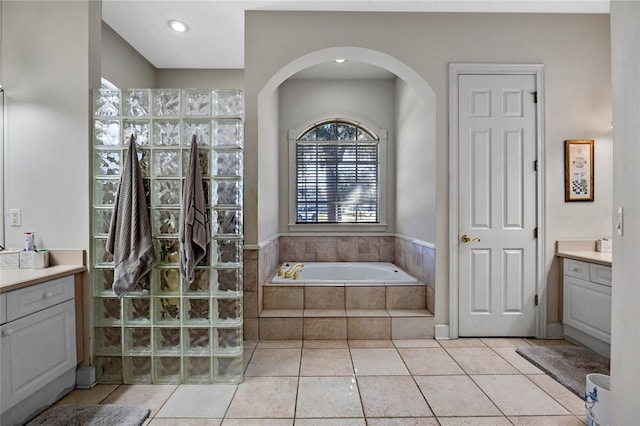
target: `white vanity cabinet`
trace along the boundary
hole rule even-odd
[[[611,315],[611,267],[604,265],[567,258],[563,260],[563,321],[564,335],[570,340],[576,341],[607,357],[610,355]]]
[[[74,275],[70,275],[0,294],[1,298],[2,325],[0,327],[0,371],[2,379],[0,383],[1,424],[20,424],[27,420],[44,407],[50,405],[75,386],[76,352],[74,284]]]

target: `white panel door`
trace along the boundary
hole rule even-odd
[[[459,336],[535,336],[536,240],[534,233],[536,226],[536,110],[534,101],[535,79],[534,75],[459,75],[459,147],[458,151],[459,189],[459,250],[458,254],[459,298]]]

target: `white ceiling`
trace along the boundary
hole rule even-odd
[[[609,0],[295,0],[284,1],[264,0],[102,0],[102,17],[105,22],[157,68],[198,69],[231,69],[244,67],[244,10],[358,11],[481,12],[552,13],[609,13]],[[172,31],[166,22],[175,18],[188,24],[190,31],[181,34]]]

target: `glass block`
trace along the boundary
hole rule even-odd
[[[241,354],[243,350],[243,335],[241,327],[235,327],[231,328],[214,328],[213,334],[214,336],[214,354]]]
[[[151,176],[150,171],[150,156],[151,158],[150,150],[144,149],[137,149],[138,159],[138,163],[142,173],[143,178],[148,178]]]
[[[96,325],[118,325],[121,321],[121,300],[115,297],[110,297],[108,298],[95,298],[94,301],[95,321]]]
[[[181,329],[177,327],[169,328],[161,327],[163,328],[156,327],[154,330],[154,348],[156,354],[166,354],[181,355]]]
[[[134,356],[132,357],[124,357],[124,384],[151,384],[151,357]]]
[[[182,138],[184,146],[191,146],[193,135],[195,135],[198,146],[210,146],[210,120],[197,119],[183,120],[183,121],[183,129]]]
[[[154,120],[152,130],[152,138],[154,146],[180,146],[180,120]]]
[[[94,211],[94,221],[93,225],[94,229],[94,235],[98,236],[101,235],[107,235],[109,232],[110,225],[113,209],[111,208],[95,208]]]
[[[208,355],[210,352],[210,328],[208,327],[197,328],[193,327],[189,327],[184,330],[185,336],[185,343],[184,348],[185,354],[192,355]]]
[[[122,329],[119,327],[95,327],[95,350],[98,355],[120,355],[122,352]]]
[[[150,292],[151,284],[151,271],[140,278],[138,282],[131,290],[128,294],[130,295],[149,296]]]
[[[244,114],[244,99],[242,91],[238,90],[228,90],[218,89],[213,91],[213,115],[216,117],[242,117]]]
[[[96,119],[94,122],[94,145],[99,146],[116,146],[120,144],[120,120]]]
[[[213,240],[210,246],[210,250],[212,254],[212,264],[222,264],[229,263],[236,264],[242,262],[242,244],[241,240],[228,240],[225,239],[221,240]]]
[[[174,205],[179,206],[181,202],[181,180],[154,180],[152,184],[153,187],[152,192],[152,201],[154,206],[169,205]]]
[[[166,177],[181,176],[180,162],[181,156],[179,150],[155,150],[153,153],[153,176]]]
[[[203,150],[199,150],[198,153],[199,157],[200,169],[202,176],[209,176],[209,153]],[[183,164],[184,174],[186,174],[187,170],[190,160],[190,154],[189,150],[183,150]]]
[[[243,372],[243,355],[238,355],[236,356],[215,356],[213,361],[214,365],[214,381],[217,383],[227,383],[236,384],[242,382]]]
[[[213,145],[219,147],[242,147],[244,138],[244,126],[242,121],[238,119],[215,119],[212,124],[213,128],[212,132],[213,136]]]
[[[124,104],[122,115],[128,116],[145,117],[150,115],[150,91],[147,89],[126,89],[122,91],[122,96]]]
[[[117,195],[119,183],[119,179],[94,179],[94,205],[113,205],[115,201]]]
[[[93,91],[94,116],[118,116],[120,111],[120,91],[118,90],[99,89]]]
[[[119,176],[121,168],[121,150],[94,150],[94,174],[97,176]]]
[[[197,89],[185,89],[183,92],[183,115],[190,116],[210,116],[211,112],[211,93],[209,90]]]
[[[154,229],[154,236],[174,236],[178,233],[179,229],[180,210],[176,209],[154,209],[152,216],[152,225]]]
[[[94,295],[99,296],[103,295],[114,296],[112,288],[114,276],[114,272],[112,268],[94,268],[93,272],[94,288]]]
[[[155,294],[160,295],[179,295],[180,291],[180,274],[178,268],[161,268],[163,269],[156,268],[155,272],[157,277],[156,282],[157,286]]]
[[[242,151],[238,150],[214,150],[212,162],[213,170],[213,175],[222,177],[227,176],[242,176],[243,170],[243,158]]]
[[[190,324],[210,324],[210,302],[209,298],[184,298],[183,301],[184,322]]]
[[[214,269],[212,272],[212,281],[215,286],[217,294],[223,294],[236,295],[242,291],[243,285],[242,271],[238,268],[232,269]]]
[[[242,298],[213,298],[214,310],[214,320],[216,324],[223,324],[234,325],[242,323]]]
[[[163,264],[177,264],[179,261],[179,252],[180,248],[178,239],[155,239],[154,243],[156,250],[156,254],[158,263]]]
[[[238,236],[242,235],[242,210],[228,210],[216,209],[212,211],[211,226],[213,235],[234,235]]]
[[[151,328],[145,327],[140,327],[134,328],[126,327],[124,330],[124,352],[128,354],[142,354],[151,353],[152,348],[151,343]]]
[[[115,383],[119,384],[122,383],[122,357],[118,356],[95,356],[96,373],[96,377],[99,383]]]
[[[154,116],[180,116],[180,89],[155,89],[151,91],[152,99],[152,112]]]
[[[147,325],[151,322],[150,309],[151,302],[149,298],[127,298],[122,299],[124,300],[124,316],[125,324],[129,324],[134,325],[138,324],[143,325]]]
[[[149,146],[150,132],[150,124],[149,120],[135,120],[123,119],[123,142],[124,146],[128,146],[132,133],[135,137],[136,146],[140,147],[143,146]]]
[[[108,265],[112,264],[113,260],[113,255],[106,251],[106,246],[107,238],[95,238],[94,241],[94,265]]]
[[[203,296],[209,294],[209,269],[203,268],[196,268],[194,272],[194,281],[190,283],[184,282],[185,289],[185,295],[190,295]]]
[[[153,384],[177,384],[181,383],[181,357],[154,357],[154,373]]]
[[[235,179],[215,179],[212,183],[212,201],[214,205],[233,206],[241,206],[243,201],[243,188],[242,181]]]
[[[157,324],[180,324],[180,299],[177,297],[163,297],[161,298],[154,298],[154,319]]]
[[[211,383],[211,359],[209,356],[203,357],[192,356],[183,358],[184,366],[183,371],[185,383],[200,384],[206,384]]]

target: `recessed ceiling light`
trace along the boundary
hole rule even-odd
[[[342,58],[338,59],[335,59],[335,62],[338,63],[343,63],[347,60],[345,59],[341,59]]]
[[[168,21],[168,24],[174,31],[179,32],[185,32],[189,30],[188,26],[184,22],[177,20],[172,20]]]

